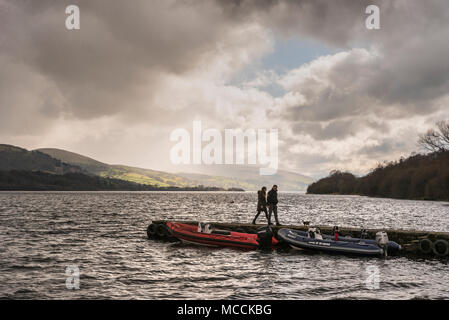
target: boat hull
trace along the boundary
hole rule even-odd
[[[293,249],[301,249],[319,251],[332,253],[361,255],[370,256],[379,256],[384,253],[383,249],[374,244],[366,243],[361,243],[345,241],[336,241],[329,239],[317,239],[304,236],[301,231],[283,228],[278,231],[278,237],[290,245]]]
[[[358,243],[362,241],[367,244],[377,245],[375,240],[371,239],[365,239],[355,238],[349,237],[339,236],[339,241],[343,241],[347,242]],[[393,241],[389,241],[387,245],[387,251],[392,253],[400,251],[403,248],[399,244]],[[305,231],[295,230],[298,234],[304,237],[308,237],[308,232]],[[323,234],[323,239],[329,240],[333,240],[333,236],[329,235]]]
[[[234,232],[227,232],[226,234],[220,233],[206,233],[198,232],[196,226],[182,223],[168,222],[167,227],[171,234],[175,237],[184,242],[206,246],[223,247],[227,247],[251,250],[257,249],[259,245],[257,234],[253,234]],[[277,244],[277,240],[273,238],[273,244]]]

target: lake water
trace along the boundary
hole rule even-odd
[[[446,260],[423,260],[400,257],[376,258],[365,258],[306,253],[290,250],[268,252],[198,247],[179,243],[168,243],[147,239],[146,229],[151,220],[168,219],[231,222],[250,222],[255,213],[256,193],[214,193],[182,192],[176,193],[136,192],[2,192],[0,198],[0,298],[7,299],[242,299],[332,299],[336,298],[375,299],[449,298],[449,270]],[[372,228],[376,227],[449,231],[449,206],[443,202],[433,202],[367,198],[357,196],[307,195],[296,193],[279,193],[279,217],[282,223],[301,224],[303,219],[319,224]],[[66,266],[78,266],[80,273],[80,290],[67,290],[66,285]]]

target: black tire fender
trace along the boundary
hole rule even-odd
[[[157,224],[156,232],[157,236],[161,238],[165,238],[169,236],[170,234],[165,225],[166,224],[159,224],[158,226]]]
[[[432,252],[433,248],[433,242],[430,240],[426,238],[425,239],[421,239],[419,243],[419,248],[421,252],[425,254],[429,254]]]
[[[433,250],[434,254],[441,257],[449,254],[449,244],[446,240],[438,239],[440,240],[436,240],[433,245]]]
[[[147,234],[148,238],[153,238],[156,234],[156,225],[154,224],[150,224],[147,228]]]

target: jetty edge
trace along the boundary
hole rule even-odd
[[[401,245],[402,250],[394,255],[409,256],[413,256],[427,258],[435,257],[449,259],[449,232],[439,232],[412,230],[371,228],[367,228],[366,231],[368,239],[375,239],[375,234],[380,231],[387,232],[389,240],[394,241]],[[178,240],[172,237],[166,226],[166,222],[175,222],[196,225],[198,225],[199,221],[183,221],[161,220],[154,220],[147,226],[147,236],[151,239],[156,239],[173,242]],[[207,221],[214,227],[239,232],[252,233],[256,233],[258,229],[267,225],[263,224],[237,223],[211,222]],[[339,234],[345,236],[350,236],[356,238],[360,238],[361,228],[345,227],[339,226]],[[286,228],[304,231],[307,231],[310,226],[302,225],[284,225],[278,226],[272,225],[273,231],[276,237],[278,229]],[[313,227],[319,227],[324,234],[332,234],[333,226],[317,225]]]

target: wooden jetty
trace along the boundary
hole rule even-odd
[[[428,258],[432,257],[445,258],[449,258],[449,232],[438,232],[411,230],[389,229],[365,229],[367,234],[367,238],[374,239],[377,232],[382,231],[387,232],[389,239],[396,242],[401,245],[402,249],[398,255],[412,256]],[[177,241],[171,237],[166,227],[166,220],[158,220],[151,223],[147,229],[148,238],[155,238],[168,241]],[[217,228],[234,231],[250,233],[254,233],[260,228],[265,225],[258,225],[239,223],[206,222]],[[348,235],[359,239],[361,230],[356,228],[343,227],[339,226],[339,234],[344,236]],[[271,226],[276,236],[278,230],[282,228],[287,228],[307,231],[310,226],[306,225],[299,226],[297,225],[283,225],[279,226]],[[319,227],[324,234],[332,234],[333,226],[317,225],[313,227]],[[177,222],[197,225],[198,221],[173,221]]]

